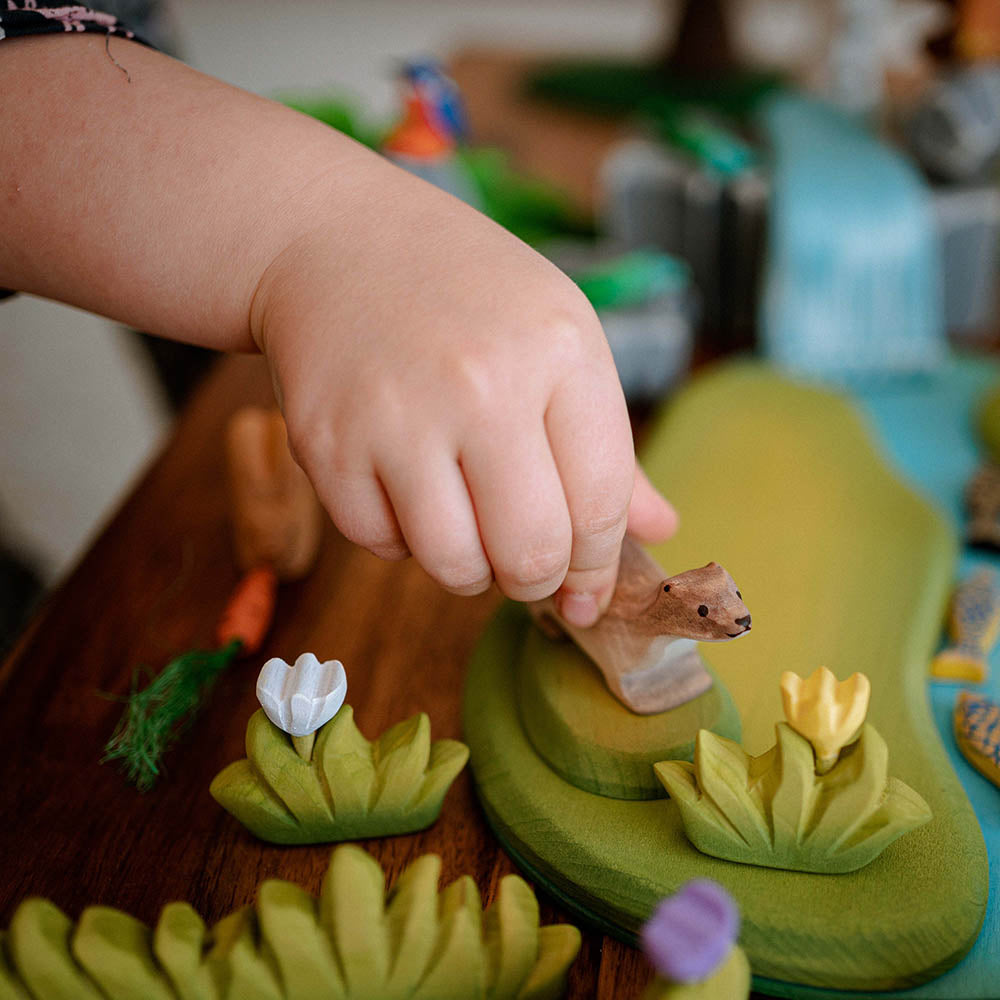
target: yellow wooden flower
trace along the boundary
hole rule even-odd
[[[780,683],[785,716],[790,726],[810,742],[814,750],[819,774],[828,772],[837,761],[841,749],[854,741],[858,736],[867,714],[871,690],[870,680],[862,673],[855,673],[845,681],[838,682],[834,674],[822,665],[806,680],[789,671],[783,672]]]

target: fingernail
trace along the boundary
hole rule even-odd
[[[580,627],[588,627],[594,624],[600,616],[599,606],[595,596],[589,593],[578,593],[566,592],[561,595],[557,602],[560,614],[568,623]]]

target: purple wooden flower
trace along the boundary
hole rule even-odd
[[[673,896],[662,901],[648,922],[643,926],[640,936],[645,953],[660,975],[676,983],[700,982],[714,972],[729,953],[738,935],[740,919],[736,903],[716,881],[697,879],[687,883]]]

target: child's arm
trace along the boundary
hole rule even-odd
[[[641,537],[661,537],[673,530],[674,512],[636,475],[630,429],[613,361],[596,317],[576,287],[547,261],[484,217],[318,122],[217,81],[136,43],[110,38],[111,61],[102,37],[47,36],[4,43],[0,49],[3,128],[0,138],[0,284],[66,301],[154,333],[228,350],[262,350],[267,357],[295,453],[342,533],[385,558],[413,554],[439,583],[458,593],[478,593],[494,578],[507,595],[527,601],[560,591],[563,616],[587,625],[611,595],[626,518]]]

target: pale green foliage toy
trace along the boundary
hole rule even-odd
[[[821,684],[818,672],[800,687],[811,695],[805,712],[799,700],[785,698],[790,723],[777,723],[777,744],[759,757],[748,756],[739,744],[702,729],[697,736],[694,764],[669,760],[654,765],[657,776],[679,808],[686,835],[701,852],[724,859],[763,866],[820,873],[849,872],[872,862],[893,840],[931,820],[931,810],[920,795],[903,782],[888,776],[888,747],[878,732],[864,720],[868,694],[856,692],[857,684]],[[855,733],[844,741],[834,738],[837,729]],[[830,726],[819,725],[817,719],[829,716]],[[860,715],[854,710],[863,702]]]
[[[707,979],[690,983],[674,983],[658,976],[648,985],[640,1000],[746,1000],[750,993],[751,971],[746,954],[740,947],[734,946],[726,960]]]
[[[386,1000],[549,1000],[563,995],[567,971],[580,948],[580,932],[569,924],[541,927],[535,894],[517,875],[502,878],[495,901],[484,915],[475,882],[465,875],[438,894],[441,860],[435,855],[423,855],[410,865],[387,896],[383,871],[373,858],[355,845],[345,845],[334,851],[318,900],[294,884],[271,879],[260,886],[255,905],[235,912],[208,930],[199,915],[185,902],[167,905],[153,931],[123,912],[105,907],[88,907],[76,925],[52,903],[37,898],[24,901],[15,912],[8,932],[0,937],[0,1000]]]
[[[446,792],[469,758],[467,746],[451,739],[431,743],[429,718],[422,713],[390,728],[372,743],[355,726],[351,707],[345,704],[330,721],[317,731],[307,759],[300,755],[289,735],[272,724],[261,709],[250,718],[246,734],[247,759],[234,762],[217,775],[209,788],[214,798],[260,839],[281,844],[325,843],[407,833],[424,829],[438,818]]]

